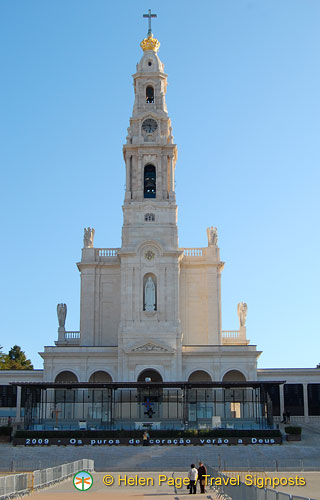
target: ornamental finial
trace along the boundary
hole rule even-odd
[[[149,9],[148,12],[148,14],[143,14],[144,19],[145,18],[148,18],[148,37],[152,37],[153,36],[151,28],[151,18],[156,18],[157,16],[157,14],[153,14],[151,13],[151,9]]]
[[[149,9],[147,14],[143,14],[143,18],[148,18],[148,31],[147,38],[143,39],[140,45],[144,52],[145,51],[152,51],[157,52],[160,46],[160,42],[155,38],[154,39],[151,27],[151,19],[157,17],[157,15],[151,13],[151,9]]]

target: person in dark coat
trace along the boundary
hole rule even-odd
[[[200,485],[200,491],[201,493],[205,493],[206,477],[203,477],[207,475],[207,470],[203,463],[200,460],[198,470],[198,481]]]

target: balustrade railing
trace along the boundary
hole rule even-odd
[[[73,339],[80,339],[80,331],[66,331],[64,336],[66,340]]]
[[[33,490],[43,488],[73,476],[76,473],[82,471],[94,472],[94,461],[89,459],[82,459],[77,461],[49,468],[46,469],[36,470],[30,473],[14,474],[0,477],[0,500],[5,500],[26,494],[31,493]]]
[[[229,330],[225,331],[222,331],[222,344],[229,344],[248,345],[249,341],[247,340],[245,331],[235,330]]]
[[[234,330],[231,331],[227,330],[229,331],[222,331],[222,337],[225,338],[239,338],[240,336],[240,331],[238,330],[234,331]]]
[[[188,257],[199,257],[203,256],[203,248],[184,248],[183,251],[184,251],[184,255]]]
[[[95,249],[96,253],[96,256],[99,257],[116,257],[118,254],[119,248],[97,248]]]

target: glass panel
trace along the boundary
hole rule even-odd
[[[316,416],[320,415],[320,384],[308,384],[308,401],[309,415],[312,416]]]
[[[16,395],[17,391],[15,386],[7,385],[1,385],[0,388],[0,407],[15,407],[16,405]]]
[[[280,397],[279,386],[277,385],[271,385],[273,386],[268,386],[268,393],[272,402],[272,410],[273,416],[280,416]]]
[[[303,388],[303,384],[284,384],[284,407],[285,411],[289,413],[291,416],[303,416],[304,414]]]

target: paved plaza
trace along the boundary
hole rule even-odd
[[[302,442],[285,442],[281,445],[217,446],[208,445],[204,446],[152,446],[148,447],[136,446],[103,446],[55,447],[14,447],[10,444],[0,444],[0,471],[24,471],[45,468],[86,458],[95,460],[95,471],[119,471],[123,470],[138,471],[159,471],[163,470],[178,471],[186,470],[192,462],[196,463],[201,460],[213,466],[219,466],[226,470],[253,469],[257,468],[275,470],[276,465],[279,470],[300,470],[300,462],[307,469],[314,468],[320,471],[320,430],[311,428],[303,425]]]
[[[261,473],[257,472],[258,477],[264,476],[263,470],[276,462],[279,467],[279,472],[268,472],[267,475],[281,477],[288,476],[293,477],[297,476],[306,478],[306,487],[276,487],[280,491],[320,500],[320,430],[303,427],[303,441],[296,443],[292,442],[281,445],[265,446],[254,445],[246,446],[209,446],[171,447],[167,446],[133,447],[86,447],[16,447],[6,444],[0,446],[0,469],[3,473],[7,471],[33,470],[52,466],[84,458],[94,459],[95,463],[94,486],[86,493],[94,500],[105,498],[125,499],[133,497],[137,499],[150,497],[154,499],[162,497],[178,500],[189,498],[185,485],[180,488],[164,482],[159,486],[158,474],[165,474],[168,478],[185,476],[191,462],[197,463],[200,459],[215,468],[220,462],[221,467],[232,465],[234,470],[248,468],[261,467]],[[56,500],[72,497],[80,494],[74,489],[71,479],[57,485],[32,493],[35,500],[49,499]],[[154,477],[154,485],[144,486],[118,486],[118,476],[131,475],[131,477]],[[115,477],[113,486],[104,486],[103,476],[108,473]],[[312,472],[300,469],[300,464],[310,463],[319,470]],[[204,498],[215,500],[216,496],[212,488],[208,488]]]
[[[105,486],[103,481],[104,473],[97,473],[93,474],[93,487],[86,491],[86,495],[90,495],[90,500],[98,500],[108,498],[114,498],[117,500],[129,498],[142,499],[152,498],[153,499],[162,498],[179,500],[189,498],[189,494],[186,485],[179,489],[164,482],[159,486],[159,473],[152,472],[146,475],[140,473],[139,477],[145,476],[151,479],[154,485],[146,486],[121,486],[115,485],[109,486]],[[35,492],[32,496],[33,500],[64,500],[64,498],[79,498],[79,493],[74,488],[71,480],[68,480],[58,485],[38,492]],[[124,478],[125,476],[135,478],[136,473],[128,472],[114,473],[115,482],[118,482],[118,476]],[[204,496],[213,500],[217,499],[212,489],[208,489],[208,494]],[[160,473],[172,479],[173,472],[168,470]],[[175,477],[186,477],[186,473],[175,473]]]
[[[169,500],[181,500],[190,498],[186,486],[179,487],[178,479],[182,479],[187,476],[185,472],[177,472],[173,473],[169,469],[160,473],[153,472],[147,473],[140,473],[125,471],[108,474],[108,478],[113,477],[114,483],[112,486],[105,486],[103,479],[106,473],[93,473],[93,486],[84,493],[90,496],[90,500],[101,500],[107,498],[111,498],[124,500],[128,498],[143,499],[160,499],[164,497]],[[75,490],[72,480],[70,479],[51,487],[32,493],[33,500],[56,500],[73,499],[79,498],[79,492]],[[301,473],[297,475],[306,479],[306,486],[294,487],[277,487],[277,490],[292,494],[311,498],[316,500],[320,500],[320,473],[316,472]],[[215,492],[213,487],[208,486],[205,495],[200,495],[199,486],[197,488],[197,496],[211,500],[216,500],[218,497]],[[119,483],[119,477],[123,483],[130,478],[136,483],[140,479],[144,479],[149,482],[149,485],[141,486],[135,485],[131,486]],[[278,477],[293,477],[297,474],[287,473],[279,473]],[[272,473],[267,476],[276,476]],[[176,481],[176,485],[171,483]],[[159,485],[159,476],[161,482]]]

